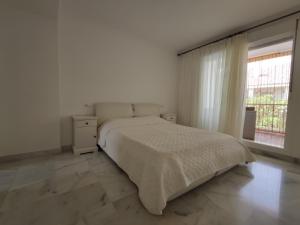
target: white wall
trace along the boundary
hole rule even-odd
[[[101,18],[87,19],[74,2],[69,0],[60,1],[60,10],[58,10],[58,0],[49,1],[45,0],[38,1],[30,0],[25,3],[15,0],[2,0],[0,4],[0,25],[1,29],[0,42],[0,95],[1,101],[0,122],[0,156],[18,154],[46,150],[58,149],[63,145],[71,145],[71,115],[92,113],[90,108],[83,107],[84,105],[104,101],[137,102],[152,102],[159,103],[165,106],[165,111],[174,111],[176,107],[176,69],[177,61],[176,54],[109,25],[102,24]]]
[[[72,126],[71,119],[71,115],[87,113],[92,113],[90,109],[83,106],[86,104],[92,104],[96,102],[106,101],[125,102],[152,102],[161,104],[165,106],[165,111],[169,111],[174,112],[176,108],[176,72],[177,60],[176,53],[159,47],[112,26],[106,24],[98,18],[96,19],[90,18],[73,5],[71,1],[66,0],[61,2],[60,8],[59,33],[59,42],[61,105],[62,125],[62,145],[65,146],[71,145],[71,130]]]
[[[57,54],[57,20],[55,15],[44,15],[36,10],[32,11],[25,8],[14,8],[13,4],[9,4],[5,5],[3,0],[0,5],[0,25],[1,29],[0,42],[0,97],[1,101],[0,122],[0,156],[60,148],[59,105],[59,83]],[[54,8],[58,6],[57,1],[51,1]]]
[[[286,150],[288,154],[294,157],[300,158],[300,25],[298,25],[298,32],[296,44],[294,63],[293,84],[292,93],[290,93],[288,113],[287,124]]]

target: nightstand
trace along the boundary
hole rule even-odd
[[[174,113],[163,113],[165,114],[161,114],[161,118],[162,118],[170,122],[175,123],[176,123],[176,114]]]
[[[92,152],[97,151],[97,145],[96,147],[97,139],[97,117],[91,116],[74,116],[72,117],[73,121],[73,150],[74,154],[80,154],[88,152]]]

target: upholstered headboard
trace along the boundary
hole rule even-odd
[[[105,121],[110,119],[119,118],[129,118],[134,116],[133,112],[133,108],[132,104],[128,103],[96,103],[95,105],[95,109],[96,115],[98,118],[98,124],[102,124]]]
[[[158,104],[148,103],[135,103],[137,104],[133,104],[134,114],[134,116],[138,117],[143,116],[160,116],[161,111],[162,107],[162,106]]]
[[[148,103],[138,103],[134,104],[128,103],[116,103],[106,102],[102,103],[96,103],[95,105],[95,109],[96,115],[98,118],[98,126],[107,120],[118,118],[128,118],[132,117],[151,116],[160,116],[160,111],[161,113],[162,106],[158,104]]]

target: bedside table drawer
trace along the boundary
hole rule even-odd
[[[76,128],[86,127],[90,127],[90,126],[94,127],[97,126],[97,121],[95,120],[82,120],[78,121],[75,121],[75,124],[74,124]]]
[[[74,146],[77,148],[83,148],[96,146],[97,140],[97,133],[95,127],[83,127],[75,129],[74,138]]]

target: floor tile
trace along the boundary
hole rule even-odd
[[[46,186],[46,182],[45,181],[41,181],[33,184],[24,186],[24,187],[12,190],[7,193],[3,201],[0,211],[7,211],[17,209],[23,209],[31,206],[34,202],[38,201],[45,192],[47,192]]]
[[[0,225],[94,225],[98,224],[113,225],[206,225],[241,224],[246,225],[259,224],[296,225],[300,220],[299,212],[300,206],[300,165],[262,156],[257,157],[257,162],[242,166],[238,166],[183,195],[169,202],[161,216],[152,215],[144,208],[137,195],[137,187],[131,182],[126,174],[102,151],[88,155],[78,156],[68,153],[45,158],[33,159],[0,166]]]
[[[81,156],[77,156],[72,154],[67,154],[62,157],[57,156],[54,158],[52,160],[54,168],[55,169],[59,169],[73,165],[86,161],[86,158]]]
[[[16,171],[14,170],[0,170],[0,192],[3,191],[4,191],[10,188],[12,184],[15,177]]]
[[[5,199],[8,192],[9,191],[0,191],[0,213],[1,211],[2,205],[4,201],[4,199]]]
[[[115,216],[111,218],[108,224],[112,224],[115,225],[119,224],[126,225],[137,225],[141,224],[148,225],[180,225],[184,224],[182,216],[176,214],[169,211],[165,212],[165,214],[161,216],[153,215],[148,212],[144,207],[140,201],[137,195],[131,195],[127,197],[114,202],[114,206],[117,212],[116,212]]]
[[[118,176],[110,176],[102,177],[100,178],[100,182],[107,193],[109,197],[112,201],[115,201],[128,196],[132,194],[136,194],[137,192],[137,187],[130,181],[128,177],[120,175]]]
[[[12,189],[15,189],[20,188],[27,185],[44,180],[50,177],[54,172],[52,165],[48,163],[44,163],[46,164],[42,164],[31,166],[22,167],[17,170],[16,175],[14,181],[12,185]]]
[[[78,160],[80,161],[76,161],[76,163],[66,164],[64,166],[60,167],[56,167],[56,171],[55,172],[57,176],[64,176],[77,173],[77,174],[81,174],[86,172],[89,171],[89,166],[87,161],[85,160]]]
[[[87,225],[96,225],[103,224],[107,225],[111,224],[112,218],[116,218],[116,211],[112,203],[110,203],[100,207],[95,207],[85,214],[84,219],[83,219]],[[122,223],[120,220],[119,223]]]

